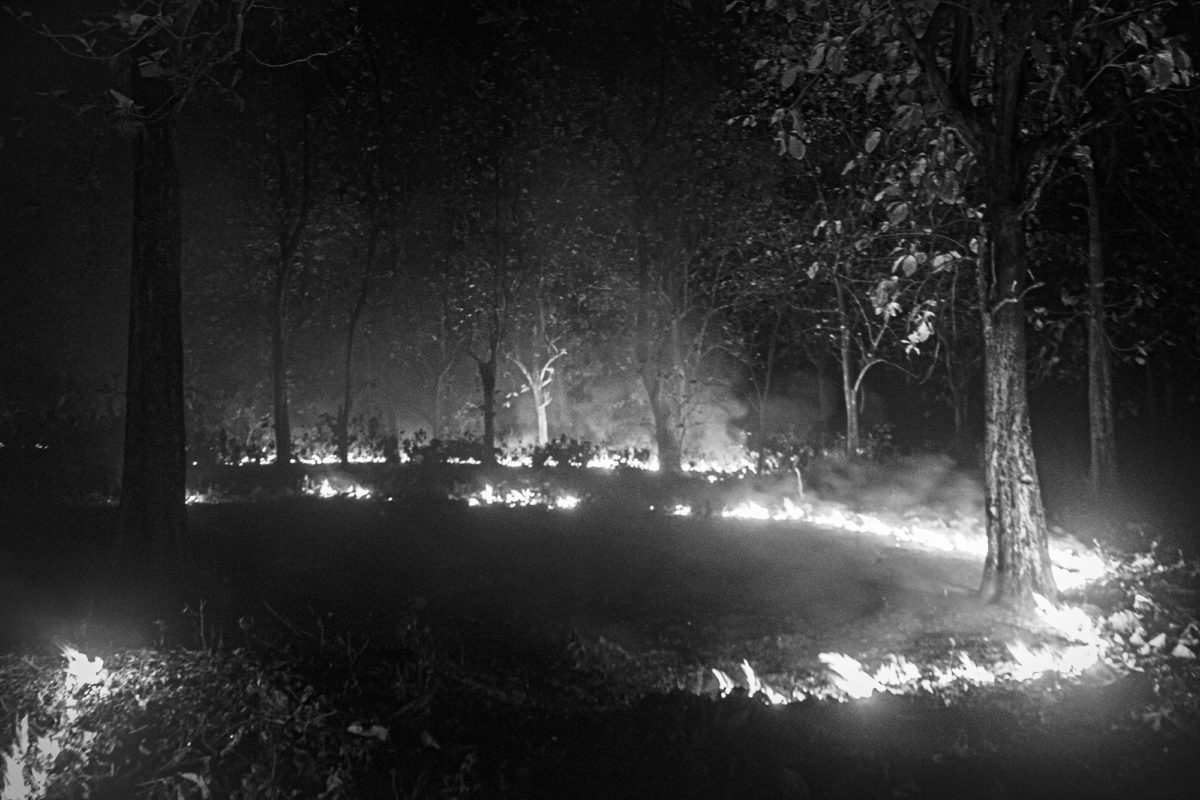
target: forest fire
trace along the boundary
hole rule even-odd
[[[319,483],[314,483],[310,481],[306,481],[303,491],[306,495],[324,498],[333,498],[337,497],[360,500],[372,498],[375,494],[369,489],[353,482],[347,482],[339,486],[333,486],[329,478],[325,478]]]
[[[489,483],[480,491],[467,497],[467,504],[472,507],[499,505],[514,507],[542,506],[562,510],[570,510],[578,507],[580,500],[577,496],[565,494],[551,496],[532,488],[514,489],[496,489]]]

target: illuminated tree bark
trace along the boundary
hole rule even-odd
[[[899,19],[898,34],[915,58],[947,117],[983,166],[984,223],[987,245],[977,262],[977,282],[984,341],[985,491],[988,549],[980,592],[988,600],[1016,607],[1030,608],[1035,593],[1055,601],[1057,593],[1049,556],[1047,528],[1032,443],[1026,379],[1025,312],[1028,266],[1026,256],[1025,215],[1036,205],[1038,186],[1028,180],[1035,164],[1044,175],[1051,169],[1051,153],[1063,143],[1060,137],[1038,142],[1028,140],[1022,132],[1030,65],[1027,52],[1041,9],[1034,0],[1016,0],[996,6],[968,7],[939,2],[922,36],[918,36],[907,19]],[[990,36],[987,88],[993,100],[984,107],[971,103],[971,77],[976,74],[974,53],[977,31]],[[936,51],[943,30],[948,34],[949,58],[939,62]]]
[[[980,297],[996,298],[981,307],[984,334],[985,372],[985,501],[988,547],[980,593],[991,601],[1021,607],[1030,604],[1033,592],[1054,600],[1057,595],[1048,548],[1046,523],[1033,449],[1027,394],[1025,354],[1025,243],[1024,220],[1018,210],[1010,206],[990,209],[989,229],[993,234],[989,257],[980,260],[977,268],[981,285],[989,282],[989,272],[996,275],[988,293],[981,286]]]
[[[143,74],[138,58],[134,58],[131,86],[132,101],[142,116],[133,144],[134,182],[125,441],[120,506],[120,530],[115,552],[118,562],[148,562],[161,572],[177,568],[184,558],[186,454],[184,421],[181,292],[181,216],[180,187],[174,147],[175,101],[169,81]]]

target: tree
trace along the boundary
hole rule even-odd
[[[117,546],[120,560],[147,559],[160,570],[175,567],[184,561],[186,454],[183,393],[182,299],[180,270],[182,236],[179,174],[175,159],[174,129],[177,97],[165,70],[153,58],[155,38],[139,39],[131,54],[129,111],[140,117],[134,137],[134,194],[132,215],[131,292],[126,400],[126,429],[122,478],[120,537]]]
[[[1071,3],[1064,8],[1026,0],[983,3],[860,3],[851,11],[830,4],[809,4],[822,13],[824,26],[815,36],[806,62],[789,66],[799,69],[843,70],[850,45],[866,40],[883,52],[885,62],[864,81],[894,104],[894,124],[907,130],[919,126],[928,115],[939,115],[956,133],[980,165],[979,197],[985,209],[981,229],[982,247],[976,270],[985,360],[985,472],[988,549],[980,593],[994,601],[1029,607],[1034,593],[1053,598],[1057,593],[1049,560],[1045,519],[1031,438],[1025,372],[1025,302],[1028,286],[1025,224],[1056,164],[1089,133],[1108,122],[1080,101],[1087,80],[1099,69],[1118,68],[1138,74],[1151,90],[1182,80],[1189,68],[1185,55],[1157,22],[1160,5],[1148,3],[1120,11],[1103,5]],[[1084,55],[1107,49],[1110,56],[1083,73],[1073,69]]]
[[[239,77],[235,68],[247,59],[260,63],[251,44],[258,21],[279,22],[280,10],[254,0],[223,3],[212,0],[153,0],[133,10],[121,8],[81,19],[78,32],[56,34],[27,11],[12,12],[20,21],[59,44],[69,54],[100,63],[127,63],[130,77],[128,93],[110,88],[117,126],[132,141],[134,172],[132,220],[131,287],[125,445],[119,533],[114,550],[116,561],[127,566],[148,563],[160,576],[178,571],[186,557],[185,528],[186,441],[184,415],[181,276],[181,189],[176,158],[176,128],[184,104],[198,97],[198,87],[211,86],[224,95]]]
[[[203,79],[211,78],[242,51],[243,35],[253,4],[239,3],[224,7],[201,0],[161,0],[135,12],[122,9],[81,19],[78,33],[56,34],[27,11],[13,12],[17,18],[76,57],[107,63],[123,60],[128,66],[128,94],[114,88],[107,93],[115,105],[117,125],[132,141],[133,181],[131,280],[124,452],[119,532],[113,554],[120,565],[149,564],[159,575],[179,570],[186,557],[184,500],[186,475],[181,294],[181,191],[176,156],[175,129],[180,108]]]

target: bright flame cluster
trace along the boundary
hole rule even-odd
[[[573,495],[565,495],[550,496],[536,489],[528,488],[498,490],[489,483],[480,491],[466,498],[468,505],[474,507],[499,504],[514,507],[542,506],[560,510],[570,510],[579,506],[580,498]]]
[[[307,484],[303,490],[305,494],[322,498],[341,497],[351,499],[370,499],[373,495],[372,490],[357,484],[350,484],[346,487],[340,489],[333,486],[328,478],[324,478],[320,484],[315,485]]]
[[[981,531],[967,531],[955,530],[943,524],[909,521],[902,524],[892,524],[877,515],[852,512],[832,506],[794,503],[790,498],[784,498],[781,505],[769,508],[759,503],[748,501],[723,510],[722,516],[728,518],[767,521],[792,521],[891,538],[897,541],[948,552],[981,557],[987,554],[987,542]],[[1056,584],[1061,591],[1074,591],[1111,574],[1111,567],[1099,553],[1089,550],[1082,550],[1068,542],[1051,539],[1049,546]],[[683,516],[691,515],[691,507],[677,505],[672,513]]]
[[[308,465],[329,465],[340,464],[341,460],[336,454],[327,453],[319,456],[294,456],[291,462]],[[388,459],[384,456],[365,452],[356,452],[352,450],[348,455],[348,462],[360,464],[375,463],[386,463]],[[244,455],[237,461],[236,466],[264,465],[275,464],[275,459],[274,453],[260,457]],[[398,454],[400,463],[408,462],[409,458],[407,454],[402,451]]]
[[[1132,612],[1118,612],[1102,623],[1095,621],[1079,607],[1056,606],[1044,597],[1035,594],[1035,608],[1039,620],[1058,635],[1063,641],[1032,646],[1019,640],[1006,643],[1009,659],[989,667],[978,664],[964,650],[953,653],[954,663],[948,667],[930,665],[923,669],[902,655],[890,655],[872,672],[851,655],[834,652],[819,653],[818,658],[824,668],[827,688],[813,688],[811,694],[854,699],[866,698],[877,692],[935,691],[959,683],[981,686],[991,685],[1000,680],[1024,682],[1052,672],[1067,677],[1078,676],[1102,660],[1113,656],[1115,642],[1104,635],[1104,627],[1127,633],[1136,624],[1121,616]],[[785,693],[766,685],[755,673],[748,661],[743,660],[741,667],[749,695],[760,694],[774,705],[805,699],[810,694],[798,689]],[[719,695],[725,696],[735,689],[735,683],[725,672],[714,668],[712,672],[718,683]],[[1185,631],[1172,655],[1176,657],[1194,657],[1183,642],[1190,631]],[[1200,641],[1194,634],[1188,641]],[[1158,649],[1165,647],[1165,638]]]

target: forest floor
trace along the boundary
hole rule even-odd
[[[792,521],[748,520],[650,510],[636,492],[620,490],[605,502],[568,509],[485,507],[429,496],[361,500],[296,497],[190,506],[188,519],[200,569],[188,584],[167,592],[104,583],[102,564],[117,519],[114,509],[9,501],[0,515],[0,797],[306,797],[702,797],[706,798],[1191,797],[1200,781],[1200,681],[1195,562],[1165,548],[1104,549],[1105,574],[1067,596],[1064,607],[1092,626],[1072,632],[1036,616],[1014,616],[975,598],[983,562],[976,547],[941,547],[933,540]],[[946,542],[970,538],[968,512],[930,503]],[[863,493],[876,508],[888,505],[887,492]],[[1083,649],[1090,659],[1074,666],[1069,655]]]

